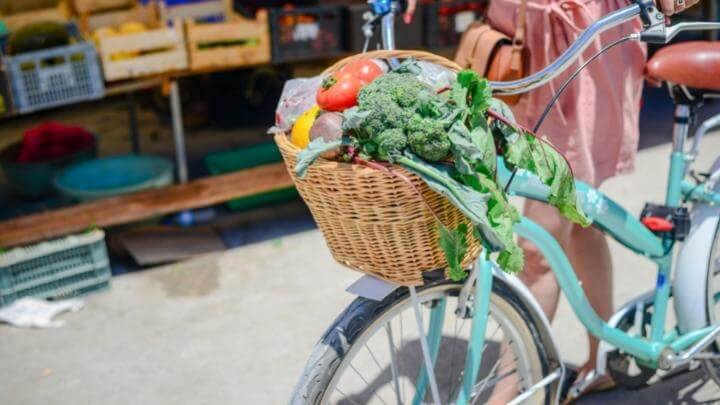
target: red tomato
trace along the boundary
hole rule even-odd
[[[340,112],[357,104],[357,96],[363,84],[359,79],[352,75],[347,73],[339,73],[330,77],[324,81],[317,94],[317,104],[322,110],[331,111],[336,111]]]
[[[369,59],[361,59],[349,63],[340,70],[341,73],[348,73],[359,79],[363,85],[371,82],[384,73],[378,64]]]

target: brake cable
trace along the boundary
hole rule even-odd
[[[537,133],[542,124],[547,117],[553,106],[566,89],[579,74],[583,70],[591,63],[600,56],[612,48],[629,40],[635,40],[639,39],[639,34],[635,33],[621,38],[607,45],[593,55],[586,61],[582,63],[560,87],[549,102],[537,122],[533,128],[533,132]],[[513,170],[509,179],[504,188],[506,193],[509,190],[510,186],[516,175],[518,169],[516,166]]]

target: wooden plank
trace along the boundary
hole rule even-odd
[[[209,0],[205,1],[169,6],[165,6],[164,10],[167,19],[171,20],[178,19],[197,19],[210,17],[218,15],[224,15],[227,11],[227,5],[225,1],[217,0]]]
[[[292,186],[292,181],[283,163],[277,163],[217,176],[208,177],[182,184],[99,200],[83,203],[73,206],[25,216],[0,223],[0,248],[21,245],[83,231],[91,227],[105,227],[138,221],[158,216],[220,203],[233,199],[281,189]]]
[[[138,5],[128,9],[114,10],[96,14],[81,14],[82,28],[86,31],[85,34],[89,36],[94,30],[103,27],[116,27],[128,21],[134,21],[149,25],[156,20],[156,10],[152,7]]]
[[[137,3],[137,0],[73,0],[73,5],[76,12],[81,13],[94,13],[99,11],[129,7]]]
[[[64,23],[68,21],[68,17],[64,11],[60,8],[49,8],[43,9],[23,12],[15,14],[0,16],[0,20],[4,22],[9,31],[15,31],[24,26],[33,23],[45,21],[50,21]]]

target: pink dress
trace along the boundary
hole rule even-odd
[[[564,92],[540,128],[539,133],[547,137],[568,159],[577,178],[596,186],[611,176],[632,170],[639,137],[639,116],[646,51],[644,46],[635,41],[629,41],[615,47],[591,63]],[[577,37],[582,30],[600,17],[629,4],[627,0],[528,0],[526,27],[526,45],[530,51],[529,72],[536,72],[554,61]],[[513,111],[521,124],[532,128],[556,91],[577,66],[607,44],[630,33],[640,31],[640,20],[609,29],[585,51],[579,62],[551,83],[524,95]],[[515,16],[520,0],[491,0],[487,18],[493,26],[509,35],[514,34]]]

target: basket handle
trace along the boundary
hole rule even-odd
[[[356,60],[369,58],[386,59],[396,58],[403,59],[414,58],[418,60],[434,63],[455,72],[462,70],[462,67],[456,63],[444,57],[423,51],[411,50],[377,50],[350,56],[337,62],[325,70],[322,74],[324,76],[334,73],[347,64]]]

